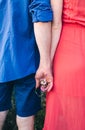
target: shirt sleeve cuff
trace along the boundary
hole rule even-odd
[[[32,15],[32,22],[47,22],[52,21],[53,17],[53,14],[51,10],[37,10],[39,11],[35,11]]]

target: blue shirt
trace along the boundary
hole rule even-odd
[[[33,26],[33,22],[45,22],[52,21],[52,11],[50,5],[50,0],[0,0],[0,82],[5,82],[21,78],[33,73],[35,73],[38,66],[39,60],[39,55],[37,46],[35,40]]]

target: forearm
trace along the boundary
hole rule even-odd
[[[57,2],[53,0],[51,0],[51,4],[53,12],[53,16],[52,29],[52,40],[51,53],[51,60],[52,62],[55,52],[55,51],[57,47],[60,37],[62,26],[62,14],[63,4],[63,0],[57,0]]]
[[[52,28],[52,39],[51,52],[51,61],[53,61],[53,59],[57,46],[59,42],[61,31],[62,27],[62,23],[60,22],[61,23],[54,25],[53,23]]]
[[[40,56],[40,64],[44,64],[43,63],[47,65],[50,64],[50,60],[51,56],[50,58],[51,50],[51,22],[45,22],[47,23],[43,22],[45,23],[39,22],[35,23],[34,24],[34,29],[36,40],[37,45],[39,50]]]
[[[51,47],[50,49],[51,45],[51,22],[53,19],[53,15],[52,10],[50,4],[50,0],[31,0],[31,3],[29,7],[29,10],[32,16],[32,20],[34,24],[34,31],[37,45],[39,49],[40,57],[40,63],[38,69],[37,69],[35,77],[36,81],[36,88],[40,86],[40,81],[41,79],[45,79],[45,80],[50,83],[46,86],[46,91],[50,91],[52,87],[53,80],[51,66],[51,59],[50,61],[51,57],[50,55],[51,53]]]

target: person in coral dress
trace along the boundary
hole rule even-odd
[[[53,60],[53,65],[54,83],[53,88],[48,94],[47,92],[46,107],[46,114],[45,119],[44,126],[43,130],[85,130],[85,0],[57,0],[55,1],[51,0],[52,6],[54,13],[54,20],[52,24],[52,44],[51,57]]]

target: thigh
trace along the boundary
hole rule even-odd
[[[17,81],[15,84],[15,95],[16,107],[16,111],[17,115],[22,116],[20,117],[25,117],[35,115],[35,114],[39,109],[40,111],[41,106],[39,105],[41,105],[41,101],[40,97],[37,96],[35,92],[35,75],[33,74]]]
[[[0,83],[0,111],[4,111],[10,109],[11,107],[11,99],[13,87],[11,83]]]

